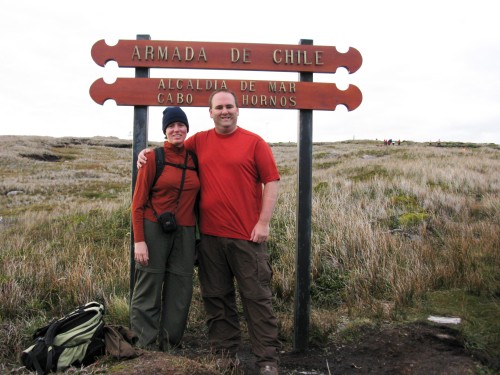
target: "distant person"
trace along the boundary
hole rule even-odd
[[[138,171],[132,205],[132,217],[134,236],[135,284],[131,301],[130,323],[132,329],[139,337],[138,345],[145,348],[165,350],[180,343],[186,326],[193,288],[193,273],[195,258],[195,203],[200,187],[193,154],[188,154],[184,144],[189,128],[187,116],[180,107],[168,107],[163,112],[162,127],[166,140],[163,145],[165,163],[163,171],[153,186],[156,170],[156,158],[154,152],[146,153],[151,162]],[[165,212],[171,213],[169,223],[173,226],[164,230],[157,219]]]
[[[278,374],[278,350],[279,346],[277,321],[272,306],[272,292],[270,286],[272,274],[266,242],[270,232],[270,222],[277,199],[280,179],[275,160],[269,146],[261,137],[238,126],[239,109],[235,94],[231,91],[224,89],[213,92],[209,100],[209,113],[214,122],[213,129],[196,133],[185,142],[186,148],[195,151],[198,156],[201,186],[200,215],[200,225],[201,239],[198,256],[200,285],[207,316],[208,333],[211,346],[238,364],[237,353],[241,340],[241,333],[235,295],[235,278],[238,285],[246,319],[253,352],[256,356],[260,374]],[[145,162],[140,152],[138,163]]]

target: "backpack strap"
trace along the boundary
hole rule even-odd
[[[64,322],[66,318],[61,318],[50,325],[43,339],[45,343],[47,350],[47,355],[45,368],[49,371],[53,368],[54,362],[54,350],[53,346],[56,333],[59,328]]]
[[[37,374],[38,375],[42,375],[46,373],[46,372],[42,367],[37,357],[38,352],[34,351],[36,347],[36,343],[35,341],[35,345],[32,346],[32,350],[28,350],[24,352],[23,353],[23,354],[28,356],[30,359],[31,364],[35,370]],[[43,341],[43,338],[38,338],[37,341]],[[23,360],[23,363],[26,364],[26,360]]]
[[[165,156],[164,155],[164,151],[163,147],[156,147],[154,150],[155,154],[156,166],[156,170],[155,175],[151,188],[155,185],[165,166],[164,161]]]
[[[195,167],[187,166],[187,163],[183,164],[179,164],[171,163],[165,160],[165,156],[163,146],[161,146],[154,148],[156,164],[156,169],[155,176],[152,183],[151,188],[155,185],[163,170],[166,165],[172,166],[181,169],[187,169],[196,171],[198,174],[198,159],[195,153],[191,151],[187,150],[187,154],[192,158]]]
[[[176,202],[176,207],[177,207],[183,187],[185,177],[185,173],[187,169],[195,171],[198,175],[198,160],[196,154],[188,150],[186,152],[185,158],[183,164],[177,164],[165,161],[165,157],[164,150],[163,146],[154,148],[156,165],[155,174],[149,193],[149,198],[151,201],[152,193],[152,189],[161,175],[165,166],[168,165],[177,168],[182,169],[182,175],[180,187]],[[188,157],[191,157],[195,166],[193,167],[188,166]],[[156,212],[153,207],[156,218],[158,216]],[[194,212],[198,212],[198,208],[196,207]],[[195,205],[197,206],[197,202]]]
[[[189,150],[187,150],[187,152],[193,161],[193,162],[195,166],[194,168],[197,173],[198,174],[199,174],[198,165],[198,160],[197,155],[193,152]],[[193,168],[187,167],[190,169],[192,169]]]

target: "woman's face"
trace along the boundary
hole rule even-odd
[[[184,123],[180,122],[173,122],[167,126],[166,131],[166,135],[168,142],[175,146],[180,147],[183,145],[187,135],[187,127]]]

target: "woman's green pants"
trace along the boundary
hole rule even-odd
[[[149,261],[147,267],[136,263],[135,268],[135,279],[130,311],[130,322],[131,328],[139,337],[138,345],[143,348],[165,350],[180,343],[186,326],[193,289],[193,272],[195,256],[195,227],[180,227],[173,233],[167,234],[162,231],[158,223],[144,220],[145,237],[148,248]]]

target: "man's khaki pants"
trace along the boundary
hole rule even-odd
[[[235,294],[234,279],[237,281],[248,329],[253,353],[257,356],[257,366],[276,365],[278,361],[278,350],[279,346],[277,321],[272,308],[272,295],[270,287],[272,273],[266,243],[259,244],[248,241],[202,235],[199,251],[199,272],[201,291],[207,315],[208,332],[210,344],[214,348],[234,355],[239,348],[241,337]]]

